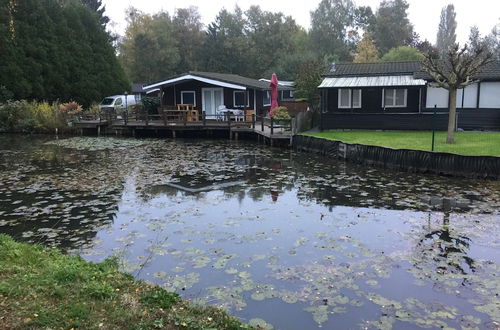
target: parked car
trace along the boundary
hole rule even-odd
[[[114,112],[119,115],[122,115],[127,107],[130,109],[130,107],[135,105],[138,103],[135,95],[115,95],[104,98],[100,104],[101,111],[110,112]]]

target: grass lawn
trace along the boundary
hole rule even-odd
[[[88,329],[253,329],[215,307],[196,306],[181,300],[177,294],[143,282],[134,281],[133,276],[117,271],[117,260],[107,260],[101,263],[93,263],[85,261],[81,258],[64,255],[55,249],[46,249],[40,246],[17,243],[7,236],[0,234],[0,329],[69,329],[73,328]]]
[[[428,131],[327,131],[321,132],[305,133],[305,135],[335,140],[339,140],[344,142],[404,149],[410,149],[431,151],[432,132]],[[455,136],[455,144],[445,144],[446,132],[436,132],[435,143],[435,151],[461,154],[466,155],[479,155],[500,156],[500,132],[457,132]]]

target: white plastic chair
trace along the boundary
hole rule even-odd
[[[226,113],[228,109],[227,109],[225,105],[219,105],[216,111],[217,119],[218,120],[224,120],[225,118]]]

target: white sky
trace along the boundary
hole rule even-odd
[[[106,7],[106,13],[111,19],[114,25],[111,29],[122,35],[125,28],[125,9],[130,6],[135,7],[144,12],[154,13],[164,9],[173,15],[176,8],[183,8],[193,5],[199,8],[203,23],[208,24],[214,20],[220,9],[224,7],[231,11],[237,3],[244,11],[251,5],[259,5],[263,10],[274,11],[280,11],[292,16],[298,23],[306,28],[310,28],[310,12],[316,9],[320,0],[247,0],[221,0],[215,1],[203,0],[102,0]],[[414,30],[424,39],[435,42],[441,9],[449,3],[453,3],[457,14],[457,40],[462,43],[467,40],[471,25],[477,25],[482,35],[489,34],[494,25],[500,23],[500,0],[407,0],[410,5],[409,12],[410,21],[414,24]],[[354,0],[357,5],[371,6],[374,11],[380,2],[379,0]]]

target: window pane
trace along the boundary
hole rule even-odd
[[[263,104],[266,105],[270,105],[270,93],[271,92],[267,91],[263,93]]]
[[[396,89],[396,100],[395,105],[400,106],[405,106],[405,89]]]
[[[387,106],[393,106],[394,104],[394,89],[386,89],[385,92],[385,97],[384,104]]]
[[[352,95],[353,101],[352,100],[353,107],[361,107],[361,90],[359,89],[355,89],[352,91]]]
[[[234,106],[244,106],[244,100],[245,96],[244,92],[241,92],[237,91],[239,92],[234,92]]]
[[[194,98],[195,98],[194,92],[186,92],[182,93],[182,103],[185,104],[195,104]]]
[[[339,89],[340,105],[342,107],[350,107],[350,99],[349,101],[350,90],[348,89]]]
[[[293,97],[293,91],[289,90],[286,90],[282,91],[282,98],[285,99],[292,99]]]
[[[121,98],[117,98],[115,102],[115,105],[121,105],[123,102]]]

